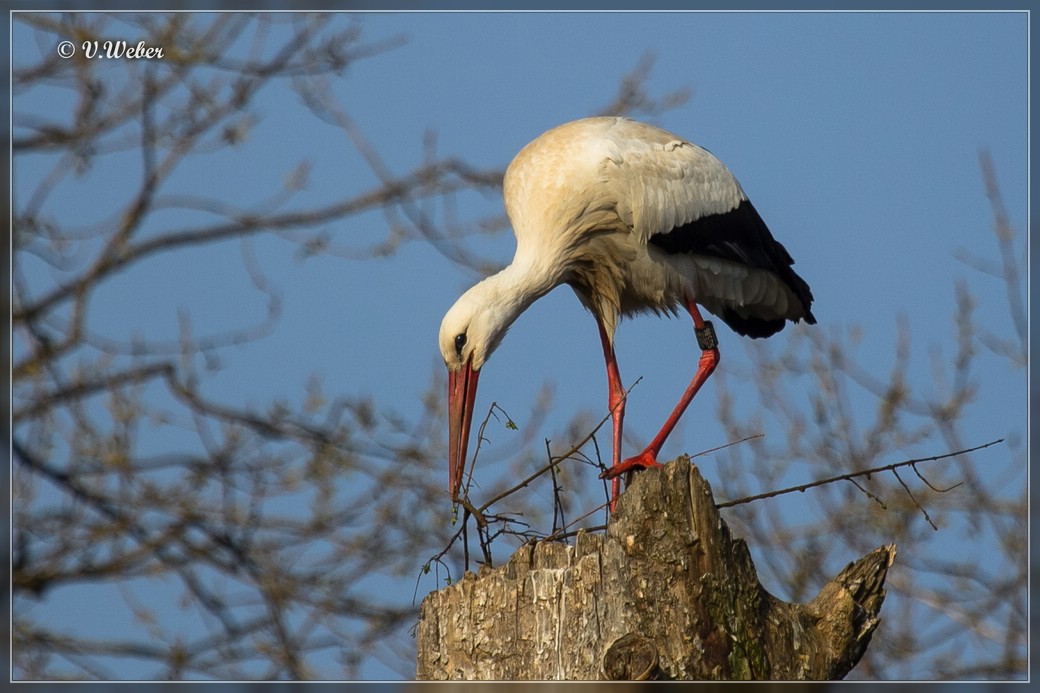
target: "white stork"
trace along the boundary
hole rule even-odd
[[[510,164],[504,177],[504,201],[518,244],[511,265],[467,290],[446,314],[439,330],[439,346],[449,373],[449,487],[454,501],[460,491],[479,372],[516,318],[536,300],[561,284],[569,284],[597,322],[606,364],[613,429],[613,466],[601,476],[613,479],[612,508],[620,492],[620,474],[656,465],[664,441],[720,359],[712,323],[702,320],[698,303],[739,333],[756,339],[780,332],[788,320],[814,324],[811,287],[792,269],[793,260],[783,245],[776,241],[729,170],[709,151],[654,126],[618,117],[593,117],[557,126],[525,146]],[[675,314],[680,307],[690,312],[702,353],[696,374],[658,434],[642,453],[621,462],[625,397],[612,340],[620,317],[644,311]]]

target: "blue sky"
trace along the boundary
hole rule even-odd
[[[953,350],[954,280],[971,277],[980,321],[997,333],[1010,331],[1002,283],[981,279],[954,255],[958,248],[995,259],[991,212],[979,175],[979,148],[990,151],[1013,225],[1025,230],[1027,209],[1026,20],[1016,13],[404,13],[364,15],[363,34],[370,40],[403,36],[404,45],[352,66],[334,86],[336,96],[395,172],[404,172],[421,162],[423,131],[436,130],[439,150],[484,166],[504,165],[525,143],[554,125],[589,114],[611,101],[621,80],[648,51],[656,56],[649,92],[689,88],[691,100],[654,122],[709,149],[728,165],[814,291],[820,331],[864,325],[860,356],[887,374],[899,315],[913,328],[912,373],[929,383],[929,349]],[[257,239],[257,260],[283,296],[283,315],[275,333],[257,343],[229,350],[208,391],[215,397],[259,405],[277,397],[301,400],[308,377],[321,377],[325,392],[375,396],[406,416],[414,416],[439,360],[435,336],[442,316],[458,294],[478,278],[421,243],[408,244],[389,258],[362,262],[330,257],[298,262],[285,242]],[[295,95],[285,89],[267,92],[254,110],[261,117],[244,146],[209,156],[183,172],[172,188],[218,190],[225,201],[246,208],[273,193],[301,160],[313,164],[301,205],[376,186],[377,181],[340,131],[314,121]],[[496,400],[521,424],[543,382],[556,382],[553,410],[561,425],[582,409],[598,416],[605,409],[606,387],[595,324],[568,289],[559,289],[535,304],[516,324],[482,373],[477,413]],[[145,263],[105,285],[95,301],[99,323],[113,335],[177,338],[177,311],[190,309],[198,332],[261,321],[265,305],[244,274],[224,271],[241,263],[239,245],[227,243]],[[622,323],[616,340],[623,378],[643,377],[629,404],[625,428],[646,440],[652,436],[693,372],[697,354],[688,321],[643,317]],[[1026,435],[1026,374],[996,367],[975,373],[982,384],[969,443]],[[727,443],[712,415],[710,382],[662,453],[663,458]],[[57,197],[49,212],[59,219],[94,222],[119,171],[113,168],[69,184],[77,194]],[[386,236],[384,217],[369,215],[328,230],[339,244],[366,247]],[[55,620],[85,607],[96,623],[102,606],[84,607],[83,593],[70,591],[36,607]],[[739,336],[724,330],[722,368],[740,372],[750,367]],[[513,253],[511,233],[472,241],[483,254],[506,264]],[[459,215],[468,220],[499,213],[501,200],[461,197]],[[14,113],[42,111],[67,122],[70,105],[47,103],[42,93],[37,101],[14,99]],[[14,28],[12,60],[33,62],[45,50]],[[29,158],[15,168],[15,185],[30,188],[49,162]],[[392,676],[384,664],[374,661],[363,671],[370,679]],[[755,396],[748,382],[729,381],[749,407]],[[38,271],[33,277],[42,291],[50,279]]]

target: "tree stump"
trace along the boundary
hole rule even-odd
[[[614,679],[724,680],[822,680],[843,678],[861,658],[879,621],[887,570],[895,557],[895,546],[881,547],[848,566],[808,604],[791,604],[775,598],[761,586],[745,541],[733,538],[716,508],[710,487],[686,456],[661,467],[640,472],[620,499],[605,534],[578,533],[573,545],[551,542],[522,546],[505,565],[465,574],[461,580],[424,598],[417,631],[419,680],[591,680]]]

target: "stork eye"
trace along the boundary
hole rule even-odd
[[[454,343],[455,349],[458,356],[461,357],[462,353],[462,350],[466,344],[467,340],[467,337],[465,333],[462,333],[455,336]]]

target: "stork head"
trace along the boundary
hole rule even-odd
[[[477,372],[497,347],[512,320],[505,321],[505,308],[490,289],[489,281],[485,280],[474,286],[462,295],[445,315],[442,321],[439,334],[439,347],[446,366],[450,372],[458,372],[468,364]]]
[[[524,293],[507,289],[512,284],[506,281],[510,272],[503,272],[479,283],[463,294],[443,318],[439,334],[439,347],[448,371],[449,461],[449,486],[453,501],[457,498],[462,482],[478,379],[482,366],[501,341],[509,327],[528,302],[517,296]]]
[[[500,314],[496,315],[484,289],[486,285],[482,282],[463,294],[445,316],[440,327],[439,347],[448,371],[449,461],[449,488],[453,501],[458,497],[466,461],[467,448],[480,369],[507,329],[500,326]]]

